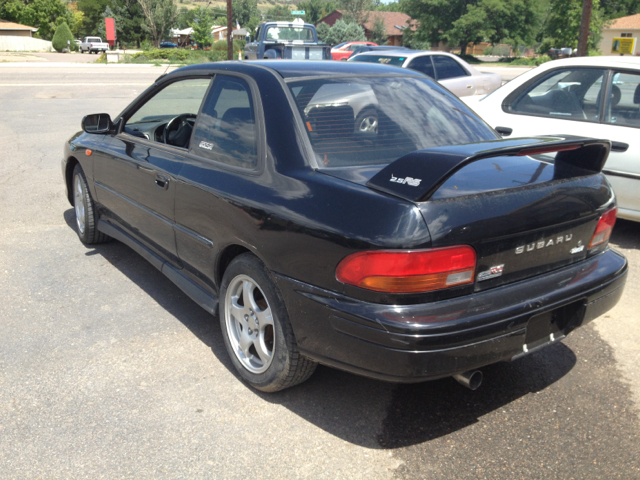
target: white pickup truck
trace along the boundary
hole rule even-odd
[[[88,53],[106,52],[109,48],[109,44],[101,41],[103,40],[99,37],[84,37],[83,41],[80,43],[79,47],[80,53],[90,52]]]

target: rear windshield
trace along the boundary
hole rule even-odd
[[[88,37],[87,40],[87,42],[100,43],[101,43],[101,38],[97,37]]]
[[[352,58],[351,61],[362,62],[376,63],[389,65],[401,67],[407,58],[404,56],[399,57],[395,56],[383,55],[362,55],[357,57]]]
[[[440,146],[462,144],[496,139],[495,133],[459,100],[428,79],[403,77],[366,77],[361,79],[347,78],[313,79],[288,83],[302,116],[319,165],[333,167],[375,164],[387,164],[413,151]]]
[[[281,40],[286,40],[290,41],[292,40],[313,41],[314,39],[313,31],[309,28],[299,27],[294,27],[274,26],[268,28],[266,35],[266,40],[270,40],[274,41]]]

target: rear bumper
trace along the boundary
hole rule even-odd
[[[601,254],[574,265],[543,275],[504,286],[462,297],[420,305],[394,306],[369,303],[340,295],[280,275],[276,276],[278,285],[285,299],[298,344],[302,353],[322,363],[366,376],[396,382],[416,382],[448,376],[500,361],[513,359],[561,339],[573,330],[590,322],[616,305],[622,294],[628,270],[626,258],[610,249]],[[534,318],[554,318],[553,333],[533,338],[534,327],[526,328]]]

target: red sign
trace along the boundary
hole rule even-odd
[[[107,41],[111,47],[115,45],[116,35],[115,26],[115,22],[114,18],[105,18],[106,33]]]

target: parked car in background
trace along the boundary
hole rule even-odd
[[[87,115],[82,121],[82,130],[66,141],[61,167],[69,201],[74,206],[78,238],[87,245],[116,238],[143,256],[208,312],[218,315],[222,336],[232,364],[244,382],[269,393],[306,381],[319,363],[387,381],[414,382],[452,376],[473,390],[481,384],[480,366],[519,358],[554,343],[612,308],[621,297],[628,272],[626,258],[607,246],[616,216],[615,196],[600,171],[611,146],[607,140],[557,136],[504,140],[448,90],[420,73],[372,63],[262,60],[253,62],[218,62],[184,67],[161,77],[112,120],[108,114]],[[345,102],[327,104],[321,99],[324,88],[369,99],[380,117],[377,130],[360,131],[354,123],[354,108]],[[541,151],[559,152],[554,165],[528,156]]]
[[[618,198],[619,211],[618,217],[640,222],[640,59],[636,57],[601,56],[568,58],[548,62],[517,77],[488,96],[465,99],[468,105],[493,127],[512,129],[511,137],[548,134],[552,132],[606,138],[612,141],[612,150],[604,171]]]
[[[373,51],[373,52],[385,50],[410,50],[406,47],[396,46],[385,45],[381,46],[372,46],[364,45],[362,46],[354,47],[348,59],[360,53]]]
[[[336,46],[331,49],[331,53],[333,60],[342,61],[346,61],[353,52],[353,49],[358,46],[378,46],[378,44],[372,42],[358,41],[353,42],[345,42]]]
[[[175,43],[168,41],[161,41],[159,45],[160,48],[178,48],[178,45]]]
[[[350,58],[348,61],[378,63],[416,70],[436,80],[454,93],[459,97],[483,94],[488,94],[501,86],[501,76],[494,73],[481,73],[463,60],[455,55],[444,52],[424,51],[394,51],[384,52],[374,51],[361,53]]]
[[[251,36],[247,35],[247,42],[244,49],[244,60],[279,59],[308,60],[331,60],[331,46],[319,42],[314,24],[306,24],[300,17],[291,22],[280,21],[263,23],[258,26],[254,40],[250,41]]]
[[[86,53],[84,52],[93,53],[106,52],[109,48],[109,44],[101,41],[103,40],[99,37],[85,37],[82,41],[79,46],[80,53]]]

